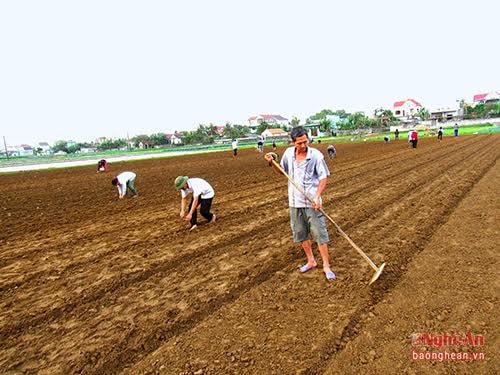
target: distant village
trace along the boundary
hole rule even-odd
[[[297,118],[288,119],[280,115],[270,114],[260,114],[249,117],[245,125],[235,125],[228,123],[224,125],[199,125],[197,130],[147,135],[138,135],[128,139],[113,139],[101,137],[91,142],[79,143],[72,141],[60,141],[52,145],[42,141],[35,145],[22,144],[16,146],[5,143],[0,152],[2,156],[63,155],[69,153],[93,153],[98,151],[114,149],[125,150],[196,144],[225,143],[235,138],[250,141],[258,139],[287,139],[290,127],[304,125],[311,137],[336,136],[362,130],[371,132],[374,128],[378,131],[393,131],[397,128],[402,131],[412,128],[423,129],[452,126],[456,123],[463,125],[485,122],[492,118],[500,118],[500,93],[495,91],[474,95],[471,102],[458,100],[450,106],[440,107],[425,107],[417,99],[409,98],[394,102],[392,110],[380,108],[368,116],[361,112],[350,114],[342,110],[338,111],[324,110],[302,121]]]

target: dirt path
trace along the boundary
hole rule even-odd
[[[329,163],[332,174],[324,199],[325,209],[376,263],[388,262],[382,278],[371,288],[365,286],[373,271],[331,227],[332,241],[330,246],[337,282],[328,283],[320,270],[302,276],[294,268],[304,261],[300,248],[291,242],[286,195],[286,180],[274,174],[255,150],[244,150],[236,160],[226,153],[112,164],[110,174],[96,174],[92,167],[15,174],[0,176],[2,204],[0,275],[0,367],[7,373],[37,372],[42,373],[203,373],[321,373],[334,368],[343,355],[357,358],[367,350],[346,354],[370,322],[365,315],[384,305],[423,251],[453,215],[459,204],[497,161],[499,154],[500,135],[454,138],[441,144],[424,138],[416,151],[408,149],[405,142],[338,145],[338,158]],[[215,225],[202,225],[190,234],[178,220],[178,196],[173,188],[173,179],[180,174],[205,177],[216,189],[214,209],[219,219]],[[110,181],[114,173],[133,169],[138,175],[139,199],[118,201]],[[464,316],[456,324],[471,324]],[[476,233],[481,231],[481,222],[476,222]],[[375,351],[382,353],[387,349],[383,345]],[[486,266],[492,259],[480,258]],[[491,300],[486,290],[483,299]]]

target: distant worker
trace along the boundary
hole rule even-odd
[[[327,152],[330,159],[334,159],[336,156],[336,150],[334,146],[335,145],[329,145],[327,148]]]
[[[441,126],[438,131],[437,136],[438,140],[441,142],[443,138],[443,130],[442,126]]]
[[[262,153],[263,151],[263,147],[264,141],[262,136],[260,136],[257,145],[258,151]]]
[[[210,212],[213,199],[215,195],[214,189],[208,182],[201,178],[190,178],[187,176],[178,176],[174,183],[176,190],[180,191],[181,195],[181,199],[180,218],[190,222],[190,231],[194,230],[197,226],[197,207],[200,206],[200,214],[211,223],[216,221],[216,215]],[[189,205],[187,205],[187,197],[192,194]],[[186,212],[186,205],[187,207],[187,215]]]
[[[418,138],[418,133],[414,128],[411,133],[411,137],[410,141],[412,145],[412,148],[415,149],[417,148]]]
[[[233,157],[235,158],[237,155],[238,145],[238,141],[237,139],[233,139],[232,142]]]
[[[384,139],[384,143],[387,144],[390,142],[390,138],[387,134],[383,139]]]
[[[458,137],[459,132],[459,128],[457,123],[455,123],[454,130],[454,136],[457,137]]]
[[[394,133],[395,139],[396,140],[400,139],[399,138],[399,131],[397,128]]]
[[[137,188],[136,190],[135,185],[136,174],[132,172],[126,171],[128,172],[123,172],[116,176],[112,181],[112,185],[117,187],[119,196],[117,196],[121,199],[128,194],[128,190],[133,194],[132,197],[135,198],[138,196]]]
[[[276,143],[273,139],[272,147],[273,151],[276,151],[277,147]]]
[[[103,172],[107,171],[107,161],[104,159],[102,159],[98,161],[97,168],[97,172]]]

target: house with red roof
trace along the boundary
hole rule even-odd
[[[183,134],[178,132],[177,132],[173,134],[165,134],[165,136],[169,144],[174,145],[179,145],[183,143],[182,140]]]
[[[262,114],[254,116],[248,118],[249,126],[251,128],[256,128],[263,122],[265,122],[271,125],[276,125],[274,126],[279,127],[284,125],[288,125],[289,121],[289,120],[280,115]]]
[[[473,96],[473,105],[481,104],[494,103],[499,102],[500,100],[500,93],[496,91],[495,91],[487,93],[477,94]]]
[[[402,121],[405,121],[418,116],[419,111],[424,107],[416,100],[409,98],[401,101],[396,101],[393,106],[393,112],[395,117]]]

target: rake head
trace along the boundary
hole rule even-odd
[[[378,279],[382,272],[385,266],[385,263],[383,263],[377,270],[370,280],[369,285],[370,285]]]

